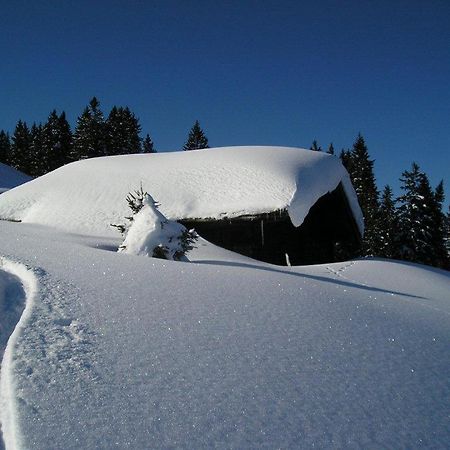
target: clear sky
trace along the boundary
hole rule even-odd
[[[434,186],[443,177],[450,198],[450,0],[252,1],[248,0],[120,1],[43,1],[1,1],[0,28],[0,128],[12,131],[19,117],[30,123],[44,121],[52,109],[65,110],[72,125],[92,96],[98,96],[104,112],[108,113],[113,104],[127,106],[139,117],[144,133],[150,133],[158,150],[173,150],[181,147],[193,122],[198,118],[212,146],[264,144],[309,147],[314,138],[325,148],[332,141],[337,150],[351,146],[358,132],[363,134],[375,163],[375,171],[380,187],[389,182],[398,187],[398,177],[414,160],[428,173]]]

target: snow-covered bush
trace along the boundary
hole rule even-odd
[[[168,220],[158,209],[158,205],[148,193],[144,192],[142,186],[138,192],[128,194],[127,199],[129,206],[132,211],[133,215],[126,217],[128,224],[120,225],[112,225],[121,231],[125,238],[118,250],[120,252],[172,260],[186,260],[185,256],[188,251],[192,249],[198,236],[194,230],[188,230],[182,225],[175,221]]]

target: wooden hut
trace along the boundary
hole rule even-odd
[[[298,148],[253,146],[218,148],[150,154],[123,155],[83,160],[65,166],[2,195],[0,199],[0,217],[53,226],[71,232],[105,235],[114,233],[109,224],[120,223],[129,213],[124,197],[140,185],[160,204],[159,210],[169,219],[180,221],[188,227],[193,227],[204,238],[220,246],[260,260],[276,264],[307,264],[329,262],[348,258],[359,244],[363,230],[362,214],[347,172],[337,157],[318,152]]]
[[[341,182],[337,188],[319,198],[309,211],[302,224],[298,228],[294,226],[286,209],[263,213],[223,219],[187,219],[179,221],[189,228],[195,228],[199,235],[217,245],[255,259],[279,265],[300,265],[324,263],[344,260],[354,255],[361,241],[361,233],[356,222]]]

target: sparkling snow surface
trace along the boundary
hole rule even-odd
[[[2,333],[9,333],[21,310],[26,307],[7,347],[1,370],[2,417],[7,448],[53,449],[106,448],[393,448],[447,448],[450,441],[449,412],[450,388],[450,276],[445,272],[411,264],[378,260],[363,260],[328,265],[282,268],[223,251],[203,241],[189,256],[193,263],[174,262],[116,253],[120,239],[72,235],[37,225],[0,222],[0,253],[5,259],[0,271],[0,305],[12,309],[7,319],[1,314]]]
[[[0,162],[0,194],[12,188],[27,182],[32,178],[15,169]]]
[[[143,187],[159,204],[161,212],[169,219],[190,218],[220,218],[267,212],[287,208],[293,224],[297,226],[302,223],[310,208],[321,196],[334,189],[342,182],[357,222],[362,230],[363,224],[361,212],[347,173],[338,158],[319,152],[294,148],[278,147],[230,147],[193,151],[137,155],[130,155],[89,159],[67,165],[3,195],[0,199],[0,217],[53,226],[66,231],[88,234],[115,236],[116,230],[109,227],[109,223],[120,223],[129,212],[125,200],[127,193]]]

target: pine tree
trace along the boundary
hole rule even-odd
[[[30,152],[31,148],[31,134],[26,122],[19,120],[15,128],[12,138],[12,143],[10,151],[9,165],[25,173],[28,173],[30,169],[30,162],[31,156]]]
[[[398,248],[399,226],[399,222],[395,203],[392,190],[390,186],[386,184],[381,197],[378,221],[379,219],[379,239],[380,245],[377,253],[380,256],[388,258],[400,258],[400,253]]]
[[[92,148],[91,140],[90,131],[92,119],[91,114],[87,106],[83,111],[83,113],[78,117],[74,135],[74,143],[71,156],[71,159],[75,161],[76,160],[85,159],[91,157],[95,155],[96,150]]]
[[[412,261],[416,260],[416,251],[415,253],[416,243],[419,239],[420,229],[421,199],[418,192],[421,174],[419,166],[414,162],[410,171],[404,171],[400,179],[401,185],[401,189],[405,192],[397,199],[400,204],[399,209],[399,215],[401,231],[400,238],[401,246],[400,250],[402,259],[410,260]]]
[[[103,115],[100,109],[100,105],[95,96],[84,110],[80,117],[78,118],[73,141],[73,151],[71,157],[72,160],[77,160],[100,156],[104,156],[106,153],[106,144],[105,123]]]
[[[402,184],[401,189],[405,192],[399,199],[400,204],[399,208],[401,251],[402,259],[425,264],[434,265],[435,263],[434,233],[433,228],[435,226],[434,217],[437,201],[429,183],[428,177],[422,172],[417,164],[413,162],[411,171],[404,171],[400,180]]]
[[[437,202],[441,204],[444,202],[445,199],[444,184],[442,179],[437,186],[435,190],[435,198]]]
[[[47,172],[47,161],[44,149],[44,143],[43,128],[41,124],[37,125],[33,123],[30,134],[31,134],[30,158],[29,169],[29,175],[36,177],[43,175]]]
[[[317,151],[322,151],[322,149],[318,144],[316,140],[313,140],[312,144],[310,148],[310,150]]]
[[[59,144],[58,121],[58,116],[55,109],[49,115],[47,121],[44,125],[42,130],[43,134],[43,157],[45,169],[45,173],[54,170],[57,166],[57,160],[59,159],[59,155],[58,155],[60,143]]]
[[[447,254],[446,243],[446,217],[443,211],[443,203],[445,199],[444,187],[443,180],[437,185],[430,202],[431,214],[432,218],[431,237],[433,249],[433,265],[437,267],[446,268],[450,262]]]
[[[73,137],[70,125],[66,118],[64,110],[60,115],[58,119],[58,125],[60,148],[60,153],[59,151],[60,159],[60,164],[63,165],[67,164],[73,161],[72,157],[73,149]]]
[[[202,129],[201,128],[198,120],[197,119],[189,133],[188,138],[186,142],[183,147],[183,150],[191,150],[209,148],[208,141]]]
[[[142,209],[145,196],[149,194],[144,191],[141,183],[140,189],[133,192],[128,192],[126,199],[129,208],[131,209],[132,215],[125,217],[130,223],[128,224],[109,224],[113,227],[118,229],[122,235],[126,235],[129,228],[134,219],[134,215],[135,215]],[[159,206],[156,203],[155,201],[155,206]]]
[[[332,143],[331,142],[328,148],[327,153],[331,155],[335,155],[335,152],[334,147]]]
[[[351,154],[350,150],[346,150],[342,149],[340,154],[339,157],[343,165],[349,173],[350,175],[351,167]]]
[[[450,271],[450,204],[448,210],[446,217],[445,226],[445,240],[446,256],[447,264],[445,268]]]
[[[10,153],[11,147],[11,143],[10,138],[8,133],[2,130],[0,130],[0,163],[6,164],[9,165]]]
[[[123,114],[119,114],[118,108],[115,106],[113,106],[105,123],[106,137],[106,149],[107,147],[106,153],[109,155],[119,155],[125,153],[125,142],[126,138],[125,134],[123,118]]]
[[[142,153],[156,153],[156,149],[154,148],[154,144],[152,140],[149,135],[150,134],[147,134],[143,141],[142,146]]]
[[[134,114],[128,108],[118,107],[114,106],[111,110],[105,125],[107,144],[107,155],[113,155],[139,153],[141,148],[141,140],[139,135],[141,128],[138,120]]]
[[[373,168],[374,161],[370,159],[367,147],[363,137],[359,134],[353,146],[350,156],[349,161],[347,161],[349,174],[356,192],[363,213],[365,224],[365,231],[361,250],[363,255],[378,255],[380,244],[378,237],[378,224],[379,206],[378,199],[379,195],[376,184]]]
[[[43,127],[43,161],[45,168],[44,173],[54,170],[71,161],[72,143],[72,137],[69,125],[65,117],[64,111],[60,116],[57,115],[56,110],[53,110],[48,117],[47,121]]]
[[[41,127],[35,129],[34,145],[34,157],[40,158],[35,165],[38,169],[38,176],[58,168],[71,161],[72,149],[72,135],[70,130],[70,126],[66,119],[64,111],[59,116],[54,109],[49,115],[45,124]]]
[[[437,205],[435,200],[435,195],[432,189],[426,174],[422,172],[421,174],[418,193],[421,200],[421,209],[422,213],[420,223],[422,234],[422,241],[418,247],[418,261],[431,265],[436,265],[436,244],[435,240],[436,212]]]

